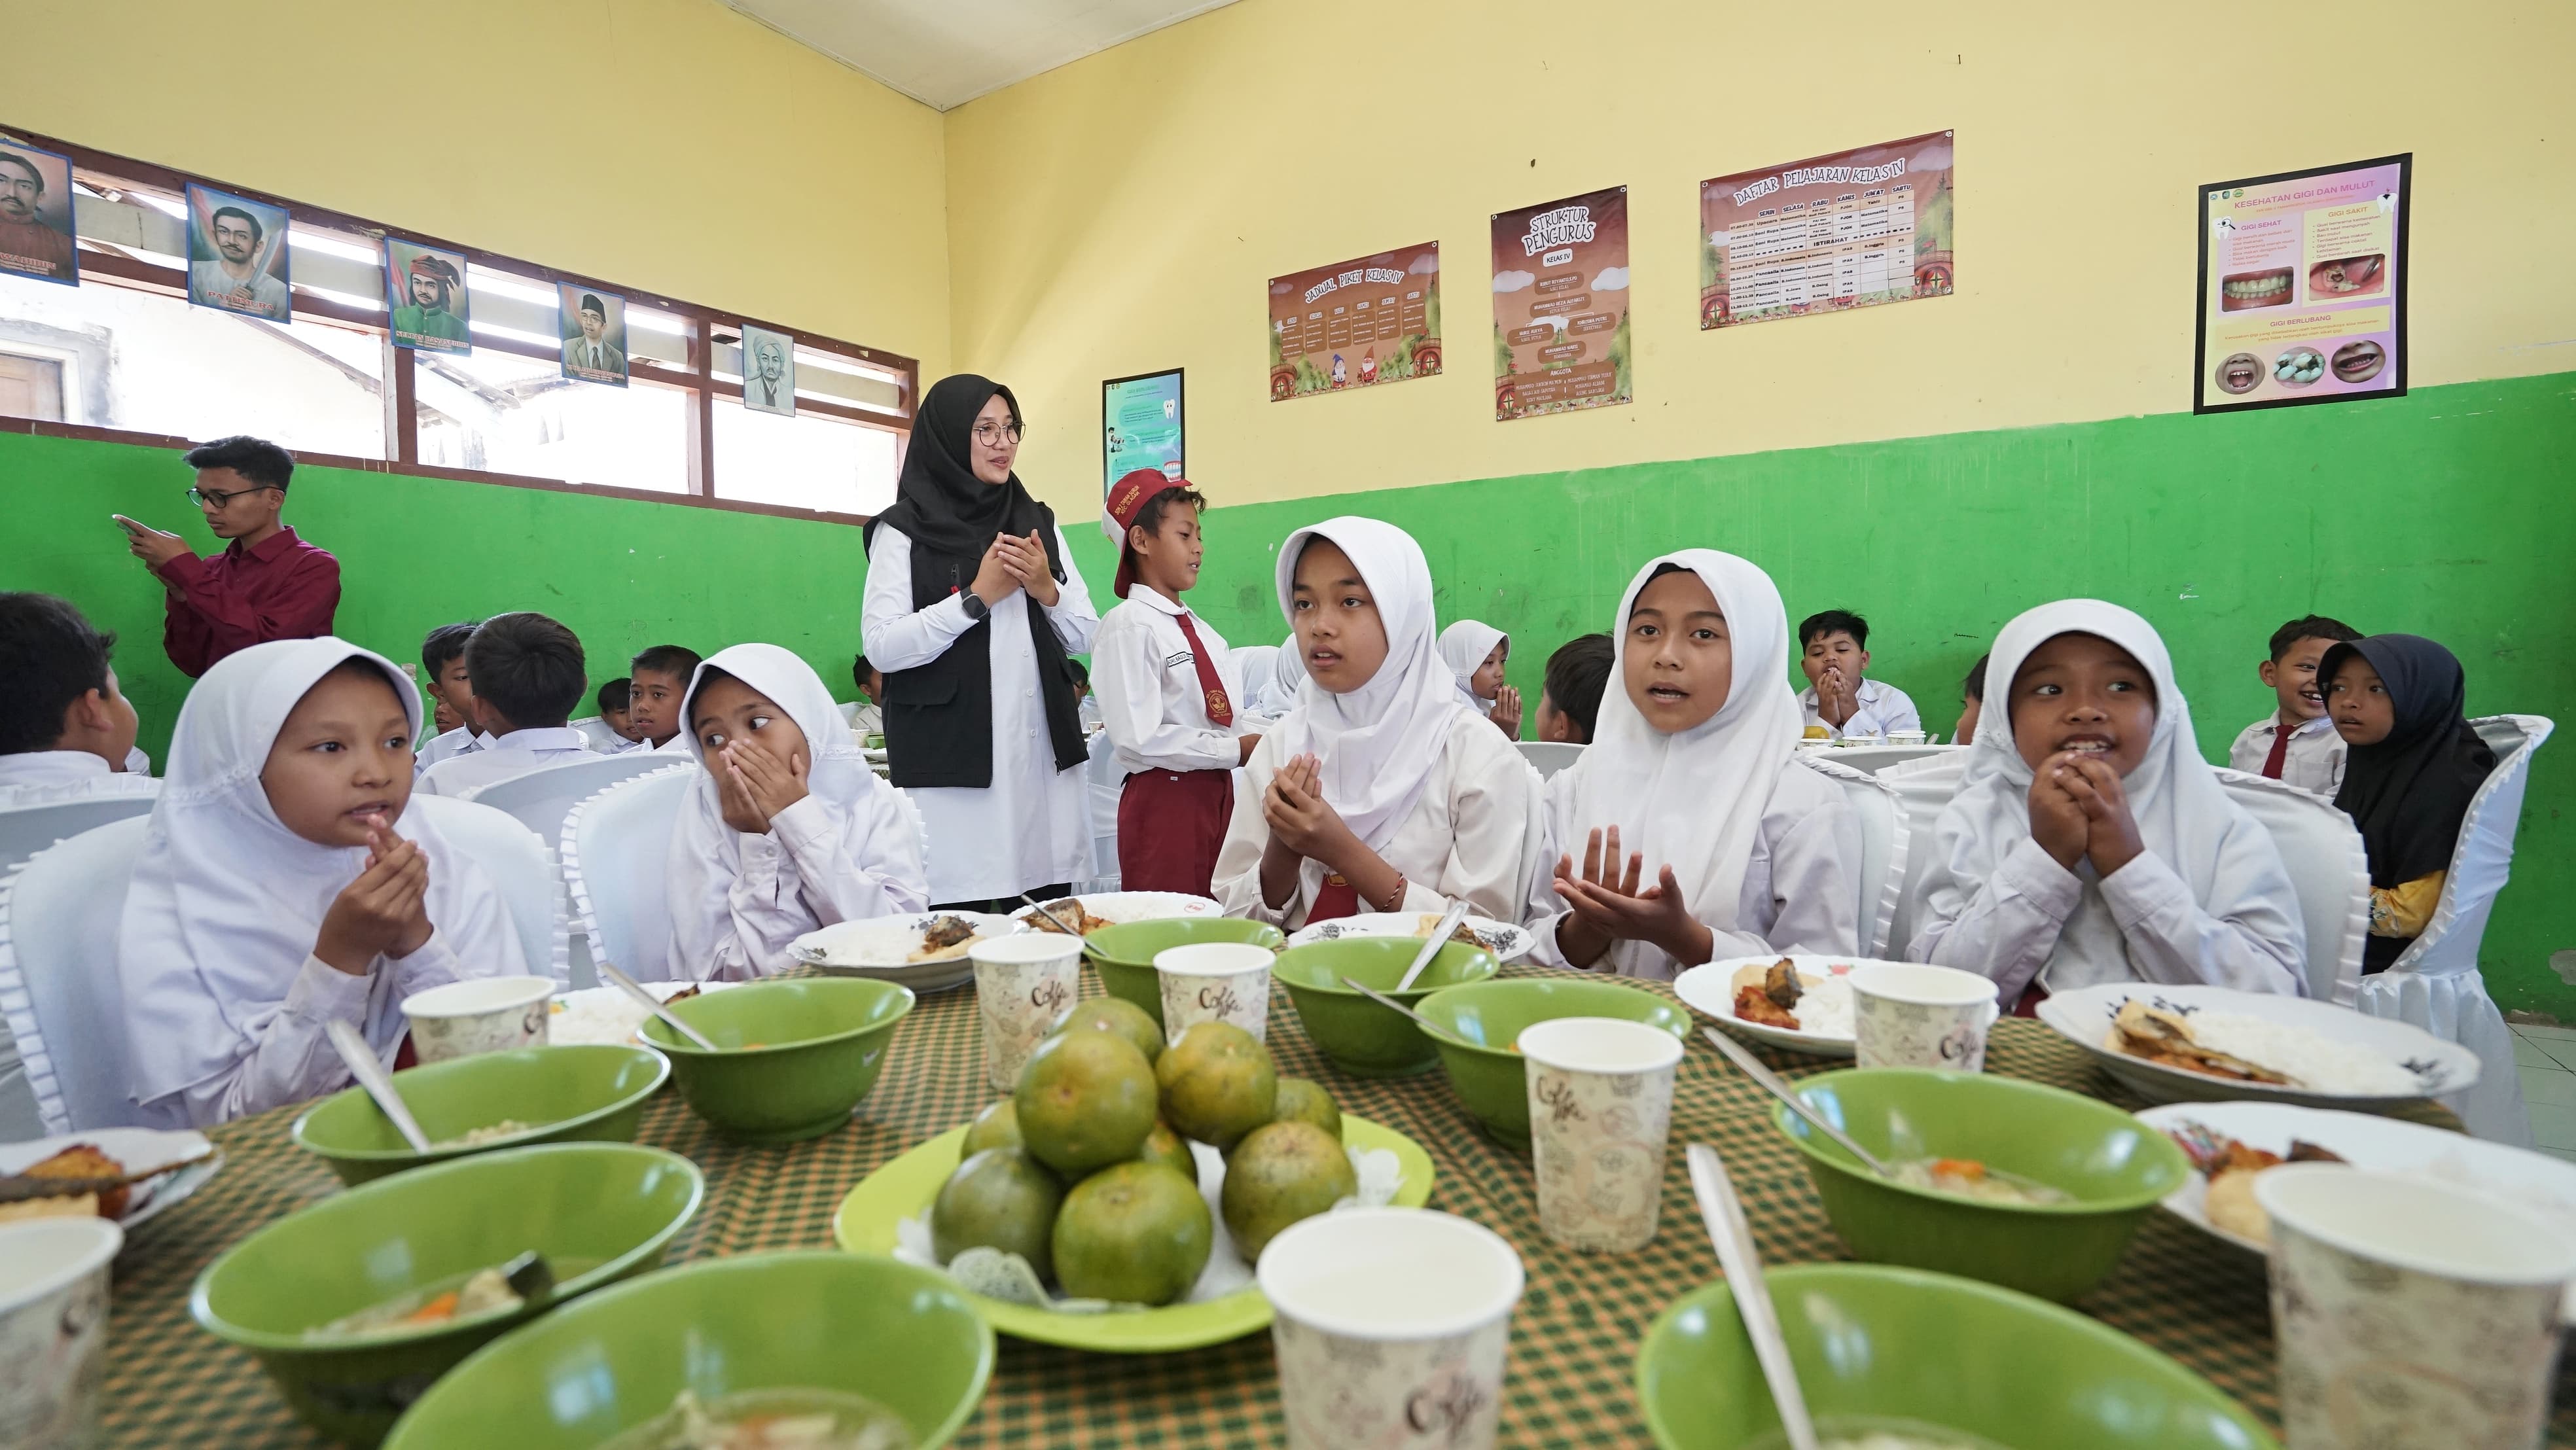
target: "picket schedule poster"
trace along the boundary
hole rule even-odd
[[[1492,215],[1495,417],[1499,420],[1631,403],[1633,399],[1629,313],[1629,235],[1626,187],[1617,187]]]
[[[1157,469],[1176,480],[1184,477],[1183,370],[1172,370],[1103,381],[1102,403],[1104,464],[1103,499],[1117,479],[1139,469]]]
[[[2200,189],[2199,285],[2196,321],[2194,411],[2199,414],[2405,394],[2406,283],[2411,153],[2374,160],[2207,185]]]
[[[1441,371],[1441,324],[1438,243],[1430,242],[1273,278],[1269,282],[1269,396],[1278,401],[1431,375]]]
[[[1703,330],[1950,294],[1954,287],[1953,210],[1953,132],[1944,131],[1703,181],[1700,188],[1701,326]]]

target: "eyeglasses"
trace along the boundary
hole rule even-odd
[[[990,422],[977,422],[972,429],[972,435],[977,443],[987,447],[999,446],[1005,442],[1015,446],[1021,441],[1024,431],[1023,426],[1017,422],[999,426]]]
[[[248,489],[223,492],[194,487],[185,491],[190,502],[201,507],[211,507],[219,511],[227,507],[235,499],[263,491],[272,486],[259,486]]]

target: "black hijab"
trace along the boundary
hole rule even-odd
[[[1014,473],[998,488],[979,479],[971,466],[975,417],[995,395],[1003,397],[1016,423],[1022,415],[1008,388],[978,375],[958,374],[938,380],[922,398],[898,482],[898,501],[871,523],[895,526],[919,548],[944,556],[978,559],[999,532],[1021,537],[1037,532],[1047,552],[1052,572],[1062,582],[1065,567],[1057,555],[1053,512],[1030,495]]]
[[[2445,647],[2429,639],[2405,634],[2384,634],[2332,646],[2320,662],[2318,677],[2329,689],[2343,662],[2357,655],[2378,672],[2391,701],[2395,721],[2388,737],[2375,745],[2349,745],[2344,778],[2334,803],[2353,818],[2363,835],[2374,887],[2390,888],[2448,868],[2472,797],[2496,765],[2495,756],[2465,718],[2463,667]]]

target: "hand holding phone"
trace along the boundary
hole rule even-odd
[[[111,520],[132,536],[139,536],[150,532],[147,526],[120,514],[111,514]]]

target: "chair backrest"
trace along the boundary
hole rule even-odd
[[[95,828],[41,851],[17,868],[0,893],[0,1002],[35,1100],[42,1135],[143,1124],[132,1103],[116,951],[121,909],[150,821],[135,815]]]
[[[570,726],[580,732],[591,749],[604,751],[622,743],[622,737],[600,717],[594,716],[568,722]]]
[[[2389,966],[2388,975],[2411,972],[2431,975],[2476,971],[2479,945],[2496,897],[2509,875],[2520,811],[2527,786],[2531,758],[2554,731],[2554,721],[2535,715],[2508,715],[2477,719],[2470,723],[2497,753],[2498,764],[2473,797],[2461,829],[2439,901],[2423,933]]]
[[[1881,771],[1874,777],[1892,790],[1908,826],[1908,849],[1885,944],[1889,957],[1902,958],[1916,930],[1915,915],[1920,903],[1921,882],[1933,858],[1934,825],[1958,789],[1965,765],[1965,751],[1954,751],[1907,761]]]
[[[1876,774],[1893,766],[1922,759],[1941,757],[1964,749],[1955,745],[1921,744],[1877,744],[1877,745],[1831,747],[1806,753],[1810,756],[1838,763],[1868,774]]]
[[[564,820],[573,807],[614,783],[673,764],[675,757],[639,750],[625,754],[553,764],[466,791],[458,798],[500,809],[536,832],[549,847],[560,849]]]
[[[854,723],[865,702],[861,701],[838,702],[837,707],[845,724]]]
[[[2369,867],[2362,839],[2351,818],[2325,798],[2280,781],[2230,769],[2217,770],[2224,790],[2272,834],[2299,900],[2307,944],[2306,987],[2311,998],[2352,1006],[2358,987],[2368,926]]]
[[[1524,759],[1537,770],[1542,779],[1550,778],[1573,765],[1586,747],[1579,744],[1536,741],[1516,741],[1515,746]]]
[[[1836,783],[1853,808],[1861,826],[1862,858],[1852,865],[1858,896],[1859,955],[1886,957],[1889,936],[1905,876],[1912,828],[1894,788],[1872,775],[1834,760],[1803,753],[1794,759]]]
[[[1107,892],[1119,890],[1121,877],[1117,835],[1117,817],[1127,771],[1116,759],[1110,737],[1104,729],[1091,735],[1085,777],[1090,818],[1093,861],[1091,875],[1076,884],[1086,890]]]
[[[671,918],[665,891],[667,854],[674,825],[698,765],[680,764],[617,782],[577,805],[567,818],[560,856],[575,921],[585,934],[591,961],[609,961],[639,980],[669,980],[673,974],[669,956]]]
[[[64,801],[0,809],[0,875],[53,844],[117,820],[150,813],[155,797],[145,794],[82,797]]]
[[[501,810],[469,800],[414,793],[409,809],[422,811],[443,837],[473,860],[492,881],[509,912],[529,971],[570,983],[569,920],[555,853],[537,833]]]

